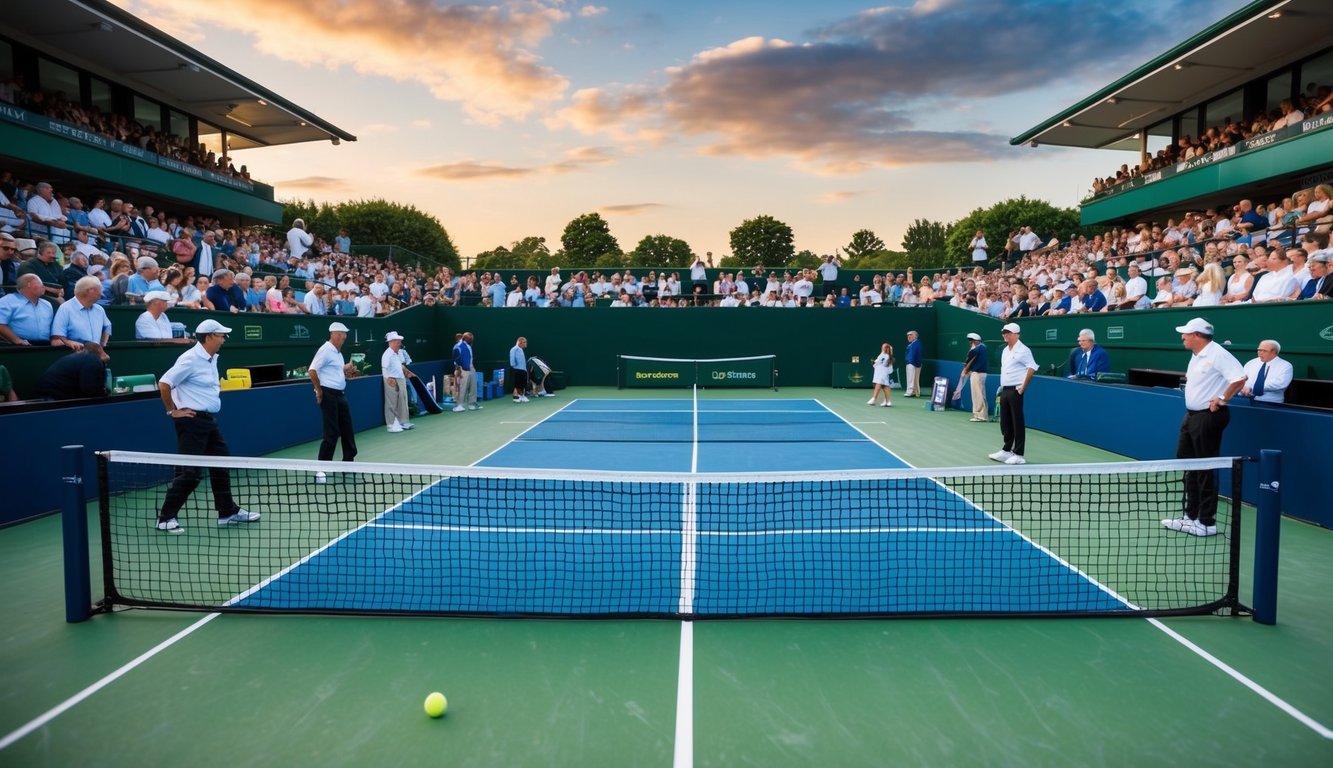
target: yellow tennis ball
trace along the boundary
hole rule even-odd
[[[441,692],[432,692],[425,698],[424,707],[426,714],[433,718],[439,718],[444,714],[447,708],[447,699]]]

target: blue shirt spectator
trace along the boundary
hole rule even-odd
[[[507,292],[504,284],[497,280],[488,287],[487,291],[491,298],[493,307],[504,307],[506,303],[506,298]]]
[[[75,299],[64,303],[56,310],[52,325],[51,334],[52,339],[65,339],[75,342],[94,342],[104,345],[111,334],[112,326],[103,307],[97,302],[101,295],[101,285],[97,278],[88,277],[82,279],[76,287]]]
[[[19,278],[19,290],[5,295],[0,300],[0,338],[17,345],[39,344],[44,345],[49,343],[55,310],[51,303],[41,298],[45,288],[37,275],[24,275]]]
[[[1109,356],[1105,349],[1095,343],[1095,335],[1091,330],[1085,329],[1079,332],[1078,345],[1072,352],[1069,359],[1068,378],[1079,379],[1096,379],[1099,374],[1109,372],[1111,368]]]
[[[907,346],[905,356],[905,364],[921,367],[923,358],[922,346],[919,337],[912,340]]]

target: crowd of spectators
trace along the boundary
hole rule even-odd
[[[177,136],[140,123],[123,115],[106,113],[96,107],[85,107],[70,99],[62,92],[52,92],[27,88],[21,75],[15,75],[12,79],[0,81],[0,101],[77,127],[104,137],[139,147],[155,154],[245,181],[251,180],[246,165],[236,168],[229,157],[217,155],[201,143],[190,147],[188,137]]]
[[[1094,195],[1103,193],[1120,184],[1156,170],[1174,165],[1298,123],[1306,118],[1333,111],[1333,87],[1311,83],[1297,99],[1283,99],[1275,110],[1263,112],[1238,122],[1229,118],[1221,125],[1209,127],[1196,138],[1187,134],[1143,160],[1142,164],[1132,167],[1124,163],[1113,176],[1094,179],[1092,189]]]

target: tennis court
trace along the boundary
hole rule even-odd
[[[1270,765],[1328,762],[1329,673],[1309,670],[1331,644],[1313,580],[1329,574],[1327,533],[1285,522],[1285,555],[1309,566],[1284,572],[1282,625],[1267,628],[1236,618],[1092,619],[764,620],[684,622],[667,618],[580,620],[207,615],[130,610],[67,626],[41,595],[59,604],[50,520],[0,533],[17,615],[0,730],[0,765],[145,764],[186,757],[197,764],[364,764],[390,754],[409,764],[440,761],[468,765],[760,765],[1236,763],[1247,750]],[[1209,605],[1224,551],[1159,552],[1182,544],[1150,529],[1172,504],[1158,473],[1118,495],[1094,474],[1046,477],[1064,498],[1100,489],[1102,516],[1075,531],[1051,518],[1050,500],[1017,493],[985,472],[914,474],[897,452],[922,465],[973,464],[993,443],[955,414],[928,414],[917,405],[867,409],[856,392],[808,391],[649,398],[597,390],[571,402],[496,405],[483,413],[429,418],[405,438],[363,433],[362,457],[405,463],[475,464],[475,470],[445,477],[366,464],[322,484],[276,458],[244,505],[264,511],[264,521],[241,531],[194,527],[183,537],[158,536],[142,521],[111,522],[125,558],[154,563],[152,570],[116,572],[117,587],[132,597],[241,609],[670,617],[940,613],[1099,613],[1139,606],[1169,610],[1185,597]],[[1033,448],[1068,461],[1115,461],[1109,455],[1050,436],[1032,435]],[[1269,700],[1164,632],[1187,634],[1269,694]],[[420,714],[421,698],[436,688],[449,694],[451,712],[439,722]],[[119,496],[130,512],[153,497],[160,478]],[[1175,562],[1178,569],[1126,580],[1152,562]],[[123,666],[183,630],[186,634],[128,669]],[[895,495],[867,478],[894,472]],[[188,516],[206,521],[211,508],[198,498]],[[254,563],[237,554],[265,551]]]

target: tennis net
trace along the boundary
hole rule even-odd
[[[98,454],[105,608],[123,605],[231,611],[612,617],[880,616],[885,615],[1158,615],[1237,610],[1240,461],[1229,459],[1086,465],[859,471],[822,474],[652,474],[416,466],[107,452]],[[174,475],[186,471],[229,471],[236,502],[263,517],[254,523],[218,527],[206,478],[180,513],[183,535],[158,531],[153,523]],[[1164,529],[1161,519],[1179,517],[1186,471],[1229,474],[1231,500],[1219,504],[1217,536],[1195,537]]]
[[[757,387],[777,389],[777,355],[705,359],[672,358],[617,355],[617,379],[619,388],[675,388],[697,386],[703,388],[726,388]]]

